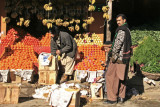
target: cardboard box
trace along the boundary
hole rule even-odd
[[[19,99],[20,90],[20,86],[16,84],[4,83],[6,84],[2,83],[4,84],[0,84],[0,94],[1,92],[0,97],[0,104],[17,104]]]
[[[91,95],[92,99],[103,99],[103,92],[102,83],[92,83],[90,88],[91,90]],[[98,85],[102,85],[101,86],[98,90],[98,92],[95,91]]]
[[[49,71],[53,71],[57,70],[56,58],[53,56],[51,58],[50,64],[45,66],[41,65],[41,59],[39,59],[38,63],[39,61],[39,71],[45,70]]]
[[[64,89],[67,91],[73,92],[73,93],[70,103],[69,102],[68,107],[80,107],[80,89]]]
[[[39,71],[39,78],[38,83],[42,85],[51,85],[56,83],[57,75],[57,71],[50,71],[43,70]]]

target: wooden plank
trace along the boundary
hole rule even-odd
[[[97,84],[101,84],[99,83],[92,83],[91,86],[91,93],[92,99],[103,99],[103,88],[101,86],[100,89],[98,90],[99,96],[97,96],[95,95],[95,91],[94,91]]]
[[[0,100],[0,104],[17,104],[19,99],[20,88],[17,84],[3,83],[4,84],[0,84],[0,93],[1,91]]]
[[[80,75],[77,70],[74,72],[74,81],[78,82],[82,82],[81,81],[77,76],[79,74]],[[78,73],[78,74],[77,75],[77,73]]]
[[[106,37],[107,35],[106,41],[111,41],[111,29],[110,31],[111,23],[110,22],[112,18],[112,0],[109,0],[108,4],[109,8],[108,14],[109,16],[109,20],[107,20],[107,24],[106,29],[107,32],[106,35],[107,33]]]
[[[18,87],[14,88],[12,88],[11,99],[11,103],[13,104],[17,104],[18,102],[17,98],[18,100],[19,98],[19,96],[20,92]]]
[[[56,83],[57,75],[57,71],[48,71],[42,70],[44,71],[39,71],[39,79],[38,83],[42,85],[52,85]]]
[[[50,74],[48,73],[49,77],[48,81],[49,79],[49,84],[55,84],[56,82],[57,73],[55,72]]]
[[[66,91],[73,92],[73,93],[70,103],[69,102],[68,107],[80,107],[80,90],[78,89],[65,89]]]
[[[3,18],[7,16],[6,15],[4,8],[5,10],[5,0],[1,0],[0,7],[0,21],[1,19],[0,24],[0,28],[1,26],[0,32],[4,31],[2,32],[4,32],[4,37],[6,34],[6,25],[7,27],[6,23],[3,23]]]
[[[56,60],[54,56],[53,56],[51,61],[49,65],[47,66],[43,66],[40,64],[41,60],[39,60],[39,70],[43,70],[54,71],[57,69],[56,62]]]
[[[0,104],[2,104],[4,100],[6,90],[4,86],[3,88],[0,84]]]

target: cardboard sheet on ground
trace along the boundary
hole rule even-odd
[[[52,91],[50,99],[50,101],[49,105],[51,105],[55,107],[67,107],[67,106],[69,103],[73,94],[73,92],[69,92],[64,90],[65,89],[59,88],[61,89],[56,89],[53,91]]]

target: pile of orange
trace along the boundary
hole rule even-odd
[[[41,46],[46,46],[50,47],[50,42],[51,38],[50,33],[46,33],[46,35],[41,37],[43,38],[40,40]]]
[[[16,39],[17,38],[18,38],[17,34],[19,33],[14,29],[13,28],[9,30],[8,29],[7,35],[3,37],[2,36],[1,42],[0,46],[1,45],[5,47],[10,45],[13,44]]]
[[[104,67],[100,64],[103,64],[101,63],[105,61],[105,52],[101,46],[95,45],[86,45],[84,46],[79,46],[78,49],[79,52],[83,57],[82,61],[80,62],[76,65],[76,69],[81,70],[87,70],[91,71],[104,70]]]
[[[40,43],[38,39],[32,36],[28,33],[27,33],[24,38],[25,39],[23,39],[20,41],[26,45],[40,46]]]
[[[10,51],[5,53],[4,54],[1,60],[0,61],[0,68],[1,70],[14,69],[32,70],[33,68],[34,63],[37,63],[38,61],[33,49],[33,46],[29,46],[25,45],[22,43],[18,42],[16,45],[12,45],[8,48],[10,48]]]
[[[0,47],[5,47],[10,50],[8,51],[3,50],[1,53],[0,58],[0,70],[15,69],[25,69],[29,70],[30,69],[34,69],[35,64],[39,63],[38,62],[37,56],[35,54],[35,48],[37,48],[40,52],[40,50],[45,52],[45,49],[50,49],[50,43],[51,37],[49,33],[45,33],[47,34],[44,36],[43,35],[41,40],[34,37],[30,34],[25,32],[25,31],[21,29],[16,29],[12,28],[9,30],[8,31],[6,36],[2,38],[2,43],[0,45],[3,45]],[[2,48],[1,49],[2,51]]]

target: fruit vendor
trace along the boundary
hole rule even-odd
[[[64,73],[61,78],[60,83],[62,83],[70,79],[71,75],[72,76],[75,63],[75,57],[77,49],[77,45],[75,41],[74,40],[71,35],[66,32],[61,31],[57,28],[59,27],[54,26],[52,30],[51,31],[51,54],[56,57],[61,57],[57,59],[60,59],[58,65],[59,65],[59,69],[60,73],[59,71],[60,75],[63,71]]]
[[[110,50],[108,55],[110,60],[108,68],[104,76],[105,76],[106,81],[107,95],[107,100],[104,102],[107,104],[119,103],[123,103],[124,101],[126,90],[126,79],[128,75],[128,70],[130,57],[132,53],[131,46],[131,38],[130,31],[128,27],[128,25],[126,21],[126,17],[124,14],[121,14],[117,15],[116,19],[118,26],[115,33],[116,33],[112,44],[111,50]],[[98,77],[97,80],[98,80],[102,77]]]

